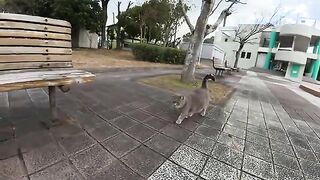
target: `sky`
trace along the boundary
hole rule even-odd
[[[226,26],[235,26],[239,24],[250,24],[255,23],[256,19],[263,16],[269,18],[274,11],[278,6],[280,9],[277,17],[284,16],[281,21],[282,24],[295,23],[302,19],[306,19],[306,22],[313,24],[314,20],[317,20],[316,27],[320,30],[320,0],[241,0],[247,4],[239,4],[235,5],[233,9],[234,13],[228,17],[227,21]],[[184,2],[191,6],[191,10],[187,13],[189,17],[192,24],[195,24],[198,17],[200,13],[201,4],[201,0],[184,0]],[[107,24],[113,24],[113,17],[112,13],[114,12],[116,17],[117,11],[117,0],[110,0],[108,8],[108,20]],[[212,16],[208,19],[208,24],[213,24],[221,12],[229,3],[223,2]],[[179,29],[178,36],[181,36],[189,32],[188,26],[184,23]],[[129,0],[119,0],[122,2],[121,7],[121,11],[125,10],[128,4]],[[145,0],[131,0],[134,4],[132,5],[141,5]],[[115,23],[117,20],[115,17]],[[217,4],[218,0],[216,0]]]

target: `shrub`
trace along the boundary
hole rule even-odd
[[[133,53],[136,59],[144,61],[155,62],[165,63],[172,64],[183,64],[186,53],[185,51],[173,48],[156,46],[157,45],[143,44],[136,43],[130,45]]]

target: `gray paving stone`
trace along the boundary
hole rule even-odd
[[[218,161],[212,158],[210,158],[206,164],[200,176],[208,180],[225,179],[240,179],[240,171],[228,165]]]
[[[285,132],[280,122],[278,121],[267,121],[266,124],[267,124],[267,128],[271,130],[276,131],[283,133],[285,133]]]
[[[174,161],[174,162],[192,172],[198,175],[201,171],[204,165],[206,160],[208,157],[205,155],[187,146],[183,145],[182,145],[174,152],[170,158],[170,160]]]
[[[126,167],[123,163],[118,160],[116,160],[111,163],[111,164],[101,171],[94,175],[91,179],[98,180],[138,180],[142,180],[145,178],[143,178],[136,173],[134,172],[130,169]]]
[[[247,130],[253,133],[261,135],[265,137],[268,137],[268,134],[266,129],[264,128],[262,128],[249,124],[248,123]]]
[[[232,134],[227,134],[222,132],[219,137],[218,142],[226,145],[234,149],[239,151],[243,151],[244,147],[245,140],[244,142],[244,140],[237,137],[230,135]]]
[[[220,131],[214,128],[208,127],[210,126],[200,125],[195,132],[206,137],[210,138],[214,140],[217,140],[220,133]]]
[[[135,111],[128,113],[128,115],[138,121],[143,122],[147,120],[152,117],[152,116],[140,110],[135,110]]]
[[[144,177],[148,177],[166,160],[162,156],[156,153],[143,145],[131,152],[121,159],[124,163],[140,175]]]
[[[80,134],[78,134],[67,137],[62,138],[59,140],[59,144],[63,147],[64,150],[67,154],[68,155],[74,154],[88,148],[92,146],[96,143],[90,136],[84,133]]]
[[[86,177],[90,177],[94,175],[104,169],[108,166],[114,161],[116,160],[110,153],[105,150],[99,145],[96,145],[92,147],[73,156],[70,159],[74,165],[79,171],[80,173]]]
[[[110,122],[112,123],[119,128],[123,130],[125,130],[133,126],[138,124],[139,123],[135,121],[130,118],[129,118],[125,116],[120,116],[122,117],[119,117],[115,119],[114,119]]]
[[[162,134],[157,134],[148,141],[145,144],[145,145],[159,153],[167,157],[169,157],[180,145],[180,143]]]
[[[214,148],[211,154],[211,155],[217,159],[226,163],[230,165],[239,169],[241,169],[242,162],[243,156],[243,152],[239,151],[236,150],[225,145],[218,143],[217,143]]]
[[[306,160],[313,161],[315,161],[316,163],[317,159],[315,155],[312,151],[304,149],[305,148],[302,148],[295,146],[294,149],[298,157],[298,158],[302,158]]]
[[[32,149],[41,147],[45,144],[43,143],[46,142],[46,144],[53,143],[54,141],[52,137],[47,130],[42,130],[44,131],[38,131],[25,134],[24,136],[18,137],[17,142],[17,143],[21,149],[22,152],[26,152],[32,150]]]
[[[185,144],[205,154],[210,155],[211,152],[216,142],[210,139],[200,135],[195,134],[191,135],[185,143]]]
[[[268,147],[263,146],[253,143],[247,141],[245,147],[245,153],[250,155],[264,160],[270,162],[272,162],[271,153],[270,148]]]
[[[125,104],[127,105],[123,105],[117,108],[117,110],[123,113],[128,113],[136,109],[137,108],[129,104]]]
[[[261,178],[259,178],[250,174],[247,173],[243,171],[241,175],[241,180],[261,180]]]
[[[281,153],[275,152],[273,152],[273,155],[274,163],[281,166],[295,170],[299,170],[299,166],[298,161],[295,157],[289,156]]]
[[[243,168],[244,171],[249,172],[249,173],[264,179],[270,179],[275,178],[274,170],[272,164],[257,158],[253,157],[254,156],[245,155],[244,159]]]
[[[268,130],[269,135],[270,139],[272,139],[276,141],[281,142],[288,144],[289,144],[289,141],[287,135],[284,133],[283,133],[276,131],[272,130]]]
[[[294,131],[290,130],[287,131],[290,138],[291,139],[295,138],[300,139],[301,139],[302,143],[304,141],[305,137],[306,136],[302,134],[304,133],[301,133],[299,129],[298,129]]]
[[[289,144],[288,144],[281,142],[276,141],[272,139],[270,139],[271,147],[272,150],[275,151],[283,153],[289,155],[293,157],[295,156],[291,145]]]
[[[120,132],[117,129],[106,123],[104,124],[100,124],[102,125],[96,128],[91,132],[89,133],[100,142],[104,141],[112,137],[118,133]]]
[[[157,131],[153,130],[153,129],[143,125],[144,124],[138,124],[126,130],[127,133],[136,139],[142,142],[143,142],[147,140],[157,133],[158,133]]]
[[[68,162],[69,161],[62,161],[47,168],[30,176],[30,179],[35,180],[44,180],[42,179],[48,180],[65,179],[72,180],[76,180],[81,179],[81,175],[76,172],[70,165]]]
[[[39,148],[36,148],[28,152],[23,154],[23,156],[28,172],[28,173],[32,173],[45,167],[57,162],[63,158],[63,154],[57,145],[53,143],[49,143],[51,144],[47,144]]]
[[[113,110],[106,110],[99,113],[99,115],[100,115],[106,120],[112,121],[112,120],[121,116],[122,114],[120,112]]]
[[[306,139],[296,138],[290,138],[292,143],[294,146],[298,146],[307,150],[311,150],[311,148],[309,144]]]
[[[254,125],[258,126],[259,125],[263,125],[265,122],[264,118],[260,116],[251,116],[253,117],[248,117],[248,123]]]
[[[165,127],[161,130],[163,134],[164,134],[182,143],[186,141],[189,137],[191,134],[191,132],[184,129],[176,125],[173,125],[171,124]]]
[[[5,142],[0,142],[0,160],[2,159],[6,159],[10,157],[14,156],[18,154],[18,147],[15,140],[11,139],[12,140],[3,141]]]
[[[230,134],[239,138],[244,139],[245,139],[245,129],[240,129],[232,126],[226,125],[224,128],[223,132],[229,134]]]
[[[319,153],[320,153],[320,144],[314,143],[310,143],[311,146],[314,151],[314,152]]]
[[[168,160],[167,160],[160,166],[161,167],[149,177],[148,180],[195,180],[196,178],[196,176],[190,172],[175,164]]]
[[[121,133],[116,136],[104,142],[103,141],[103,146],[107,149],[114,155],[119,158],[125,155],[132,150],[136,148],[140,145],[140,143],[127,135],[123,133]]]
[[[320,139],[319,138],[315,136],[311,137],[312,136],[306,136],[306,137],[310,143],[315,144],[320,144]]]
[[[154,129],[159,131],[169,124],[167,121],[165,121],[153,116],[154,117],[152,117],[148,120],[145,122],[143,123],[146,125]]]
[[[50,128],[51,133],[52,131],[53,136],[54,136],[59,139],[59,138],[71,136],[73,135],[80,134],[84,132],[83,130],[80,126],[72,124],[64,124],[60,126],[57,126]]]
[[[263,136],[261,136],[257,134],[249,132],[247,132],[247,136],[246,140],[250,142],[254,142],[253,143],[268,147],[269,147],[269,142],[268,138],[267,138]]]
[[[302,172],[299,170],[295,170],[289,169],[276,165],[275,164],[275,169],[277,177],[277,179],[282,179],[299,180],[303,180],[304,178]]]
[[[320,170],[320,164],[316,162],[309,161],[301,159],[300,162],[301,167],[303,171],[306,176],[310,177],[310,179],[320,179],[320,173],[319,168]]]
[[[233,121],[230,120],[226,122],[228,123],[227,124],[234,127],[241,129],[246,129],[247,123],[241,122],[242,121],[232,120]]]
[[[13,156],[15,157],[7,158],[9,159],[0,160],[0,179],[6,180],[9,179],[17,179],[21,178],[25,175],[23,169],[23,165],[21,161],[20,161],[18,156]]]
[[[205,125],[221,131],[223,127],[224,123],[213,119],[206,118],[203,123]]]
[[[201,125],[193,121],[187,120],[186,120],[182,122],[179,126],[187,130],[192,131],[194,131]]]

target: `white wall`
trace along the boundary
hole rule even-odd
[[[215,35],[214,44],[222,48],[222,50],[226,53],[225,56],[225,60],[227,60],[230,66],[234,66],[235,60],[236,51],[238,50],[239,45],[237,42],[233,42],[235,34],[235,27],[225,27],[218,29],[218,30]],[[245,44],[245,45],[242,51],[251,53],[251,55],[250,59],[245,58],[241,58],[241,53],[240,51],[240,55],[238,63],[238,68],[248,69],[255,66],[260,39],[258,38],[254,44]],[[255,37],[259,37],[262,35],[260,34],[259,34]]]
[[[265,53],[258,53],[257,62],[256,67],[261,68],[263,68],[265,63],[266,57],[267,54]]]
[[[81,29],[79,35],[79,47],[86,48],[92,48],[97,49],[98,47],[98,41],[99,43],[98,38],[99,38],[97,34],[95,33],[91,33],[87,30],[83,29]]]
[[[214,57],[223,60],[224,58],[224,51],[219,47],[213,44],[205,43],[202,44],[201,59],[212,59]],[[182,49],[187,50],[189,44],[188,42],[184,42],[180,44],[179,48]]]

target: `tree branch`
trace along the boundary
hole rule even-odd
[[[224,19],[226,17],[230,15],[231,13],[231,11],[230,11],[232,7],[236,2],[237,1],[235,1],[231,3],[228,8],[224,9],[220,14],[218,18],[214,24],[212,25],[207,25],[205,35],[204,33],[204,37],[205,37],[209,34],[215,31]]]
[[[181,5],[182,12],[185,20],[191,32],[192,33],[193,33],[195,29],[193,25],[192,25],[190,20],[186,13],[185,7],[182,1],[183,0],[179,0],[179,2]]]
[[[219,6],[223,0],[220,0],[216,6],[209,15],[210,16],[214,13]]]
[[[133,3],[134,2],[129,1],[127,8],[125,12],[128,11],[128,10]]]

